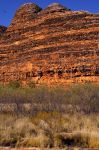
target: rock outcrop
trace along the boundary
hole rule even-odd
[[[80,11],[72,11],[69,9],[56,3],[50,5],[45,9],[43,10],[38,6],[34,4],[30,3],[22,6],[16,13],[13,19],[11,24],[3,35],[0,41],[0,81],[6,83],[12,80],[18,80],[25,84],[30,81],[35,82],[39,84],[43,83],[52,84],[74,82],[84,82],[88,81],[95,82],[99,82],[99,14],[92,14],[88,12]]]
[[[7,29],[5,26],[0,26],[0,38],[2,35]]]

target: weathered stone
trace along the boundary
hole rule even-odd
[[[34,4],[30,3],[22,6],[16,13],[13,19],[11,24],[3,35],[0,40],[0,81],[6,83],[12,80],[19,80],[25,84],[30,81],[33,81],[39,84],[45,83],[50,84],[57,84],[62,83],[62,84],[74,82],[89,82],[87,81],[95,82],[99,82],[99,14],[92,14],[88,12],[80,11],[72,11],[69,9],[56,3],[50,5],[45,9],[43,10],[38,6]]]
[[[7,29],[5,26],[0,26],[0,37]]]

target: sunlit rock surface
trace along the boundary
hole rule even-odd
[[[0,82],[6,83],[12,80],[20,80],[24,84],[30,81],[33,81],[38,84],[46,83],[47,84],[62,84],[76,82],[99,82],[99,14],[92,14],[88,12],[80,11],[73,11],[59,4],[55,3],[50,5],[43,10],[38,6],[32,3],[27,3],[19,8],[16,12],[15,16],[13,19],[11,24],[3,35],[0,39]]]

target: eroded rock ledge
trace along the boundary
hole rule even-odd
[[[81,11],[73,11],[59,4],[55,3],[50,5],[43,10],[38,6],[32,3],[29,3],[22,6],[17,10],[14,18],[13,19],[11,24],[3,35],[0,40],[0,82],[6,83],[12,80],[19,80],[25,84],[30,81],[34,81],[38,84],[44,83],[51,84],[55,84],[73,82],[84,82],[88,81],[95,82],[99,82],[99,14],[92,14],[87,12]]]

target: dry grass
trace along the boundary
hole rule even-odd
[[[99,115],[95,116],[91,115],[90,116],[81,114],[77,114],[73,115],[69,114],[68,115],[56,113],[47,113],[43,112],[31,117],[18,117],[12,116],[11,115],[9,119],[7,115],[0,116],[1,123],[0,126],[0,145],[3,146],[14,146],[21,147],[19,146],[28,147],[63,147],[74,146],[78,147],[95,148],[99,148],[99,119],[98,121]]]
[[[0,87],[0,110],[1,108],[0,115],[0,146],[23,147],[42,147],[40,148],[47,147],[78,147],[95,148],[99,149],[99,85],[85,84],[87,85],[75,85],[71,86],[68,90],[64,88],[60,87],[54,88],[39,87],[27,88],[22,88],[18,85],[14,87],[9,86],[7,87]],[[12,107],[10,107],[13,106],[13,110]]]

